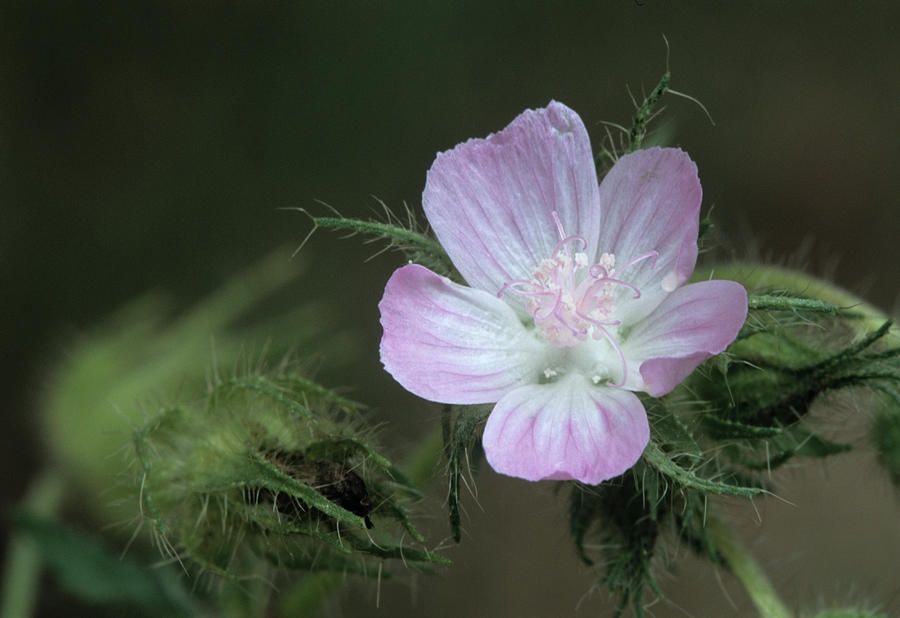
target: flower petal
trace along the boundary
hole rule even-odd
[[[494,402],[512,389],[537,380],[545,346],[526,330],[513,310],[494,295],[457,284],[418,265],[408,265],[396,270],[388,282],[379,306],[384,333],[381,343],[381,360],[387,371],[407,390],[426,399],[447,403],[466,404]]]
[[[579,116],[563,104],[552,101],[546,109],[525,111],[503,130],[484,139],[472,139],[447,152],[440,153],[429,171],[423,196],[423,207],[437,237],[466,281],[473,287],[497,293],[506,282],[530,278],[542,259],[551,257],[561,238],[552,213],[557,212],[565,234],[584,236],[589,256],[595,252],[599,225],[597,178],[588,135]]]
[[[558,382],[525,386],[508,393],[499,401],[488,419],[483,436],[483,444],[487,460],[496,472],[529,480],[553,479],[558,480],[573,479],[592,484],[620,475],[638,460],[649,439],[649,427],[645,410],[635,394],[627,391],[595,386],[579,374],[571,374]]]
[[[644,383],[636,387],[656,397],[666,394],[685,378],[704,360],[723,351],[734,339],[746,319],[747,311],[747,293],[741,285],[732,281],[714,280],[691,284],[678,289],[668,296],[647,318],[635,325],[622,347],[626,358],[640,364],[640,373]]]
[[[630,324],[648,314],[669,293],[682,284],[691,274],[696,263],[699,214],[702,193],[696,166],[686,153],[678,149],[654,147],[622,156],[603,179],[599,190],[601,209],[601,228],[598,251],[615,254],[618,276],[636,286],[642,293],[642,299],[628,303],[628,315],[616,316]],[[654,267],[650,258],[626,267],[630,261],[652,251],[659,253]]]

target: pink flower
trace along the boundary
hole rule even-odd
[[[524,111],[505,129],[484,139],[472,139],[438,155],[427,176],[422,205],[436,236],[469,286],[462,286],[413,263],[394,271],[379,305],[383,330],[380,357],[387,371],[409,391],[428,400],[453,404],[496,404],[486,423],[482,441],[488,462],[497,472],[530,480],[575,479],[592,485],[621,474],[637,461],[650,438],[647,414],[634,390],[658,397],[669,392],[703,361],[727,348],[746,318],[747,300],[745,289],[733,281],[705,281],[682,286],[695,267],[701,189],[695,164],[682,150],[653,148],[622,156],[598,186],[589,139],[579,115],[556,101],[545,109]]]

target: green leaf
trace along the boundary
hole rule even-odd
[[[173,585],[163,580],[165,571],[145,568],[130,560],[118,556],[94,539],[50,520],[25,512],[21,512],[15,517],[16,527],[36,544],[45,562],[66,590],[81,600],[99,604],[124,604],[139,606],[156,614],[184,616],[194,615],[186,603],[177,595]]]

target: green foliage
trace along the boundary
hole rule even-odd
[[[814,402],[824,393],[850,387],[884,388],[900,380],[898,351],[886,343],[891,327],[891,321],[882,322],[875,330],[858,333],[856,327],[860,317],[828,303],[783,290],[750,296],[748,320],[737,341],[706,371],[695,372],[685,386],[708,405],[707,409],[699,414],[699,427],[707,437],[724,445],[722,452],[734,464],[749,470],[771,470],[797,457],[825,457],[850,450],[850,445],[836,443],[819,434],[807,420]]]
[[[706,362],[669,395],[660,399],[642,398],[650,420],[651,439],[640,462],[622,476],[595,487],[574,486],[570,501],[570,529],[577,553],[588,565],[596,562],[604,569],[600,579],[618,598],[617,615],[630,607],[640,617],[643,613],[644,594],[662,595],[652,574],[661,543],[676,542],[722,565],[733,566],[722,557],[706,523],[714,512],[711,496],[753,497],[773,490],[768,472],[797,457],[820,458],[841,454],[852,448],[823,436],[811,419],[812,406],[825,393],[849,387],[883,393],[885,405],[874,415],[872,435],[882,462],[896,482],[900,477],[900,399],[897,382],[900,377],[900,353],[891,321],[876,321],[858,308],[849,309],[784,288],[769,287],[748,296],[749,317],[737,340],[721,355]]]
[[[599,555],[599,565],[604,570],[597,583],[606,586],[618,599],[615,616],[620,616],[630,605],[637,616],[643,616],[643,600],[646,590],[661,599],[663,594],[654,577],[654,560],[666,535],[679,539],[690,547],[714,560],[718,559],[705,531],[706,500],[701,492],[680,485],[645,462],[641,461],[620,477],[596,486],[572,485],[569,503],[569,525],[577,555],[589,566],[598,562],[587,549],[589,541]]]
[[[630,606],[638,617],[643,615],[644,596],[647,591],[658,597],[663,596],[653,574],[659,547],[667,537],[716,562],[720,559],[705,529],[709,497],[715,495],[749,497],[765,491],[761,485],[739,475],[719,470],[716,461],[707,459],[691,428],[683,420],[688,409],[684,406],[674,406],[669,401],[644,398],[651,425],[651,440],[641,460],[622,476],[593,487],[575,484],[570,499],[570,530],[578,556],[587,564],[599,563],[603,570],[597,584],[605,584],[618,599],[617,617]],[[598,547],[600,560],[596,560],[586,548]]]
[[[59,524],[52,520],[25,511],[16,516],[16,528],[35,544],[43,560],[59,581],[71,594],[89,603],[138,608],[152,615],[167,616],[190,616],[195,614],[177,585],[167,577],[168,571],[147,568],[112,552],[95,539]]]
[[[283,568],[383,576],[382,563],[389,560],[426,573],[449,561],[424,548],[424,540],[410,520],[406,506],[419,495],[387,458],[375,450],[365,432],[358,407],[345,398],[283,368],[272,375],[255,374],[236,379],[213,379],[204,402],[166,408],[133,434],[141,509],[162,552],[202,571],[235,580],[259,574],[261,563]],[[403,544],[403,537],[411,537],[420,547]]]
[[[307,239],[319,228],[348,232],[350,236],[361,234],[368,236],[374,241],[383,241],[387,245],[380,251],[394,250],[402,252],[410,261],[424,266],[437,273],[459,280],[452,262],[441,245],[420,229],[411,211],[407,208],[406,222],[397,217],[382,203],[387,221],[383,222],[348,218],[342,216],[330,217],[317,217],[310,214],[304,209],[299,209],[311,218],[314,226]]]

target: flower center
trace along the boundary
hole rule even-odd
[[[527,299],[526,306],[533,319],[536,327],[546,341],[556,347],[573,347],[590,338],[608,341],[616,352],[622,365],[622,376],[620,382],[610,386],[623,386],[627,379],[627,366],[620,346],[609,329],[620,325],[622,321],[613,318],[617,296],[623,287],[631,291],[635,300],[642,295],[639,289],[621,278],[621,274],[638,262],[651,259],[653,268],[659,253],[651,251],[638,256],[617,270],[615,254],[603,252],[598,263],[589,266],[589,257],[582,251],[587,248],[587,241],[579,235],[566,236],[557,213],[552,213],[561,239],[550,258],[543,259],[533,272],[530,280],[516,280],[505,283],[497,296],[508,290]]]

